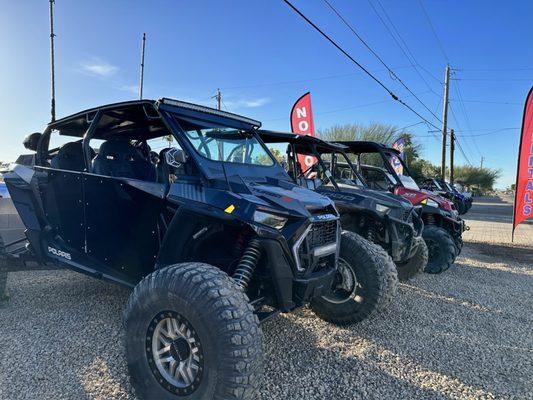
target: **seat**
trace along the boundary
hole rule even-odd
[[[81,141],[67,143],[60,147],[58,153],[51,161],[51,168],[58,169],[74,171],[78,171],[80,172],[85,170],[85,165],[83,153],[83,146]],[[94,157],[94,152],[91,148],[91,158]]]
[[[92,172],[101,175],[128,178],[154,182],[156,181],[156,170],[154,165],[148,160],[127,140],[110,140],[103,143],[100,148],[98,154],[92,161]]]

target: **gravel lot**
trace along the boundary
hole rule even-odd
[[[510,248],[508,244],[499,244],[501,250],[489,251],[495,245],[477,243],[467,247],[452,269],[439,276],[423,275],[401,286],[395,303],[387,313],[350,328],[339,328],[319,320],[307,309],[288,315],[280,316],[264,325],[266,369],[261,399],[349,399],[370,398],[397,399],[514,398],[533,399],[533,263],[528,261],[533,254],[533,247],[523,246]],[[68,271],[11,272],[8,285],[12,300],[0,310],[0,399],[134,399],[128,380],[121,344],[121,313],[129,294],[127,290]],[[503,260],[505,253],[514,255]]]

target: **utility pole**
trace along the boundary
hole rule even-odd
[[[454,181],[454,158],[455,142],[455,138],[454,129],[451,129],[450,132],[450,184],[453,185]]]
[[[450,66],[448,65],[446,66],[444,92],[443,109],[442,137],[441,162],[441,179],[445,181],[446,156],[446,142],[447,128],[448,106],[449,89],[450,73]]]
[[[212,97],[216,98],[217,104],[217,109],[220,110],[221,110],[222,96],[220,90],[221,89],[217,89],[216,95]]]
[[[49,0],[49,5],[50,27],[50,53],[51,59],[50,57],[51,65],[51,122],[54,122],[56,120],[55,97],[55,62],[54,45],[54,41],[55,33],[54,35],[53,12],[53,6],[56,0]]]
[[[144,33],[143,32],[142,43],[141,62],[140,67],[141,65],[140,78],[140,92],[139,90],[140,96],[141,101],[143,97],[143,93],[144,73],[144,68],[145,52],[146,34]]]
[[[480,167],[480,169],[483,169],[483,166],[484,158],[485,157],[481,156]]]

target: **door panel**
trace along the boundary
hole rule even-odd
[[[43,168],[35,168],[44,172],[39,179],[39,188],[46,218],[68,247],[79,252],[83,252],[85,244],[83,197],[82,178],[81,173]]]
[[[127,179],[84,174],[84,184],[86,208],[85,212],[87,227],[86,226],[87,253],[91,257],[115,270],[140,278],[152,271],[159,248],[159,235],[158,220],[163,204],[163,200],[127,183]]]

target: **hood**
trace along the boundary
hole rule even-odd
[[[448,211],[452,211],[452,202],[437,194],[433,192],[424,189],[416,190],[400,186],[395,189],[395,194],[399,195],[408,200],[414,205],[420,205],[422,201],[426,199],[430,199],[438,203],[440,208]]]
[[[338,202],[357,205],[362,208],[376,210],[376,204],[387,206],[392,210],[390,215],[401,219],[404,214],[409,211],[414,207],[411,203],[398,196],[391,193],[379,191],[342,183],[338,183],[340,191],[331,186],[323,186],[319,188],[319,191]]]
[[[254,197],[262,203],[257,205],[262,205],[282,211],[299,214],[305,216],[310,217],[317,214],[323,214],[330,213],[337,216],[336,210],[331,199],[317,192],[299,186],[290,182],[284,181],[271,182],[267,181],[266,183],[254,182],[250,182],[247,186],[250,192],[242,195],[250,201],[255,202]]]

